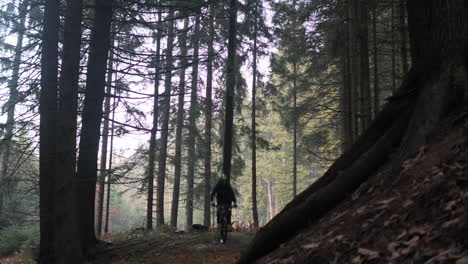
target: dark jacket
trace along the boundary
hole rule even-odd
[[[211,202],[216,194],[217,205],[223,204],[227,204],[231,205],[233,201],[235,205],[236,203],[236,198],[233,190],[230,184],[228,183],[222,183],[222,181],[218,181],[211,193]]]

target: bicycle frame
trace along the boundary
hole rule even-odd
[[[219,220],[218,228],[220,233],[221,243],[225,244],[227,239],[228,227],[229,223],[228,222],[228,214],[229,206],[227,205],[218,205],[218,211],[220,222]]]

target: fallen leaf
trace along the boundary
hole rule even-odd
[[[448,221],[443,224],[442,223],[442,228],[447,228],[452,226],[458,223],[461,220],[458,218],[454,218],[456,219],[450,220]]]
[[[468,264],[468,257],[464,257],[460,258],[459,260],[457,260],[456,264]]]
[[[362,262],[362,260],[360,256],[357,256],[353,258],[352,261],[353,264],[361,264]]]
[[[383,204],[387,205],[391,202],[397,198],[394,197],[389,199],[388,199],[377,202],[376,204],[380,204],[379,205]]]
[[[411,228],[408,233],[411,235],[416,234],[423,235],[427,233],[427,232],[423,226],[415,226]]]
[[[341,241],[345,238],[344,237],[343,235],[339,235],[335,237],[331,239],[330,238],[330,243],[332,243],[337,241]]]
[[[359,248],[358,251],[358,253],[364,256],[368,256],[366,257],[370,260],[377,258],[379,256],[379,252],[364,248]]]
[[[401,243],[411,248],[412,247],[413,247],[417,246],[418,242],[420,239],[420,237],[418,236],[414,236],[413,238],[407,241],[404,241]]]
[[[406,208],[414,204],[415,203],[411,200],[408,200],[404,202],[402,206],[404,207],[402,208]]]
[[[404,231],[396,237],[396,240],[399,240],[403,238],[407,233],[408,232]]]
[[[314,249],[319,247],[320,243],[311,243],[309,244],[308,244],[301,246],[303,249]]]
[[[398,251],[397,248],[398,248],[400,244],[397,242],[392,242],[387,245],[387,250],[392,253],[391,259],[393,259],[397,258],[401,255]]]
[[[446,204],[446,205],[444,209],[447,211],[452,210],[452,209],[454,206],[454,205],[458,203],[458,200],[453,200],[449,202]]]

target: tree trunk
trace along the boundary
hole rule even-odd
[[[113,153],[114,131],[114,125],[116,105],[116,100],[114,96],[112,106],[112,123],[110,132],[111,134],[109,156],[108,175],[107,179],[106,204],[106,215],[104,229],[104,233],[108,233],[109,231],[109,217],[111,193],[112,170]],[[114,89],[114,92],[113,94],[115,97],[116,93],[116,89]]]
[[[27,9],[29,5],[29,0],[23,0],[20,5],[18,11],[20,19],[18,24],[16,25],[18,32],[16,46],[15,46],[11,80],[8,82],[9,90],[9,97],[4,107],[7,113],[6,130],[3,145],[0,152],[1,161],[0,166],[1,166],[0,177],[0,215],[2,215],[4,199],[7,184],[6,180],[9,175],[9,165],[11,153],[11,144],[14,136],[15,108],[19,100],[18,93],[19,72],[21,64],[21,59],[23,51],[23,41],[25,30],[25,24],[27,13]]]
[[[213,45],[215,32],[214,29],[214,21],[215,3],[213,0],[210,4],[209,25],[208,53],[207,64],[206,96],[205,101],[205,147],[204,172],[204,184],[205,182],[204,191],[204,225],[209,226],[211,221],[210,220],[211,215],[210,212],[210,204],[211,182],[211,160],[212,150],[211,152],[212,134],[211,130],[212,128],[212,96],[213,74],[213,64],[214,50]]]
[[[268,179],[267,184],[268,203],[268,220],[270,221],[273,217],[273,206],[272,183],[270,179]]]
[[[227,68],[226,95],[226,105],[225,120],[223,154],[223,173],[227,176],[229,182],[230,178],[232,156],[233,128],[234,101],[234,97],[236,82],[236,60],[235,62],[236,54],[236,36],[237,0],[230,0],[229,17],[228,51]]]
[[[162,111],[161,116],[162,121],[161,142],[158,164],[157,193],[156,196],[156,224],[159,226],[164,225],[164,198],[166,169],[167,153],[169,128],[170,102],[170,97],[172,85],[171,81],[172,79],[173,60],[174,32],[174,11],[171,9],[166,19],[168,22],[168,31],[167,44],[165,73],[165,87],[164,96],[160,106]]]
[[[403,76],[408,72],[409,66],[407,51],[407,45],[406,24],[406,13],[405,0],[399,0],[399,7],[400,15],[399,19],[400,25],[399,24],[400,34],[401,55],[402,63],[402,76]]]
[[[360,0],[360,32],[359,36],[360,48],[360,97],[360,107],[361,127],[361,131],[365,131],[369,125],[371,121],[372,117],[371,98],[370,89],[370,76],[369,55],[369,51],[368,22],[369,18],[368,1],[366,0]]]
[[[252,159],[252,216],[255,228],[258,228],[259,224],[258,220],[257,201],[257,186],[256,163],[256,93],[257,71],[257,15],[257,4],[255,4],[254,17],[253,53],[253,60],[252,97],[252,106],[251,121],[252,133],[251,137]]]
[[[110,32],[114,0],[97,0],[96,5],[90,44],[90,50],[87,68],[86,90],[85,95],[82,118],[82,128],[80,137],[79,152],[79,156],[77,166],[77,179],[76,202],[77,202],[79,231],[82,236],[82,248],[86,254],[97,242],[94,229],[96,184],[97,180],[97,159],[99,146],[100,128],[106,80],[105,81],[108,55],[110,44]]]
[[[54,207],[56,168],[56,152],[57,114],[58,60],[58,42],[59,20],[59,2],[56,0],[45,0],[42,37],[41,71],[40,114],[39,166],[40,208],[40,248],[39,263],[54,263],[55,259],[54,244]]]
[[[175,142],[175,148],[174,165],[175,169],[174,176],[174,183],[173,190],[170,226],[176,228],[177,226],[178,211],[179,201],[180,183],[182,163],[181,161],[182,151],[182,132],[184,124],[185,112],[184,107],[185,91],[185,87],[186,83],[185,79],[187,60],[187,35],[189,20],[187,16],[184,20],[184,26],[183,31],[180,37],[179,42],[181,54],[180,55],[180,64],[181,70],[179,80],[179,87],[178,106]]]
[[[373,21],[373,28],[372,26],[373,34],[373,67],[374,87],[373,86],[374,93],[374,101],[373,99],[374,105],[374,116],[376,116],[378,111],[379,111],[380,105],[380,98],[379,77],[378,55],[377,36],[377,3],[375,3],[372,10]]]
[[[197,93],[198,87],[199,46],[200,30],[200,15],[198,12],[195,19],[193,42],[193,62],[192,73],[191,94],[189,114],[189,132],[187,144],[188,144],[188,160],[187,183],[186,210],[186,230],[190,230],[193,222],[193,193],[195,173],[196,158],[195,151],[195,139],[197,134],[196,127],[196,123],[198,115]],[[201,10],[197,10],[199,13]]]
[[[423,3],[408,1],[407,6],[408,13],[413,67],[421,72],[421,78],[425,80],[426,84],[420,92],[416,102],[415,109],[404,139],[404,148],[400,151],[399,156],[404,159],[418,150],[421,145],[427,143],[429,133],[441,119],[451,111],[464,104],[468,96],[468,63],[468,38],[466,32],[468,32],[468,6],[465,0],[444,1],[438,0],[431,0]]]
[[[351,46],[350,44],[351,40],[349,11],[348,2],[346,4],[342,4],[342,11],[343,16],[347,17],[347,24],[343,24],[343,31],[345,34],[345,41],[346,45],[344,45],[342,57],[342,88],[341,95],[342,117],[343,122],[342,147],[343,152],[349,149],[353,142],[352,119],[352,104],[351,91],[352,87],[351,78]]]
[[[104,113],[102,135],[101,155],[100,159],[99,178],[98,205],[97,212],[98,210],[97,222],[96,227],[97,235],[100,236],[102,231],[103,213],[104,205],[104,201],[105,179],[108,174],[107,167],[107,155],[109,132],[109,119],[111,108],[110,97],[112,86],[113,65],[114,59],[114,54],[112,50],[110,52],[108,72],[107,73],[107,84],[106,95],[104,106]],[[115,40],[111,39],[111,44],[112,46]]]
[[[394,0],[390,0],[391,6],[391,38],[392,36],[391,43],[391,75],[392,91],[394,92],[396,89],[396,44],[396,28],[395,9]]]
[[[82,253],[80,249],[80,236],[77,218],[76,197],[73,196],[74,184],[73,180],[76,178],[76,142],[79,76],[81,43],[82,1],[67,2],[65,14],[65,23],[63,37],[63,52],[62,65],[59,83],[59,94],[56,137],[57,141],[56,149],[57,153],[56,175],[55,218],[54,227],[56,231],[55,252],[61,252],[57,256],[56,262],[61,263],[81,263]]]
[[[156,38],[155,71],[154,87],[153,104],[153,117],[152,128],[150,138],[150,144],[148,152],[147,185],[147,194],[146,227],[147,230],[151,230],[153,226],[153,209],[154,175],[156,155],[156,136],[158,124],[159,110],[159,91],[160,71],[160,67],[161,59],[160,61],[161,39],[161,29],[158,29]],[[161,9],[158,12],[158,23],[161,23],[162,19]]]
[[[349,31],[350,37],[349,41],[350,49],[350,79],[351,87],[350,85],[351,110],[352,124],[353,142],[357,139],[360,134],[359,127],[359,92],[359,52],[358,40],[359,28],[359,22],[358,18],[359,10],[359,0],[348,0],[350,30]]]
[[[297,80],[298,76],[297,69],[297,64],[298,63],[294,62],[293,67],[293,72],[294,76],[293,83],[293,111],[294,115],[293,134],[293,197],[296,197],[297,193],[297,135],[298,131],[297,126],[298,121],[297,108]]]

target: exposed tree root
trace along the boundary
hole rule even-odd
[[[369,128],[358,139],[348,151],[341,155],[321,178],[299,195],[265,226],[258,233],[239,263],[251,263],[277,247],[311,222],[315,221],[331,210],[358,187],[380,166],[386,161],[400,143],[404,135],[416,101],[418,89],[425,81],[417,67],[413,68],[406,77],[402,85],[378,115]]]

